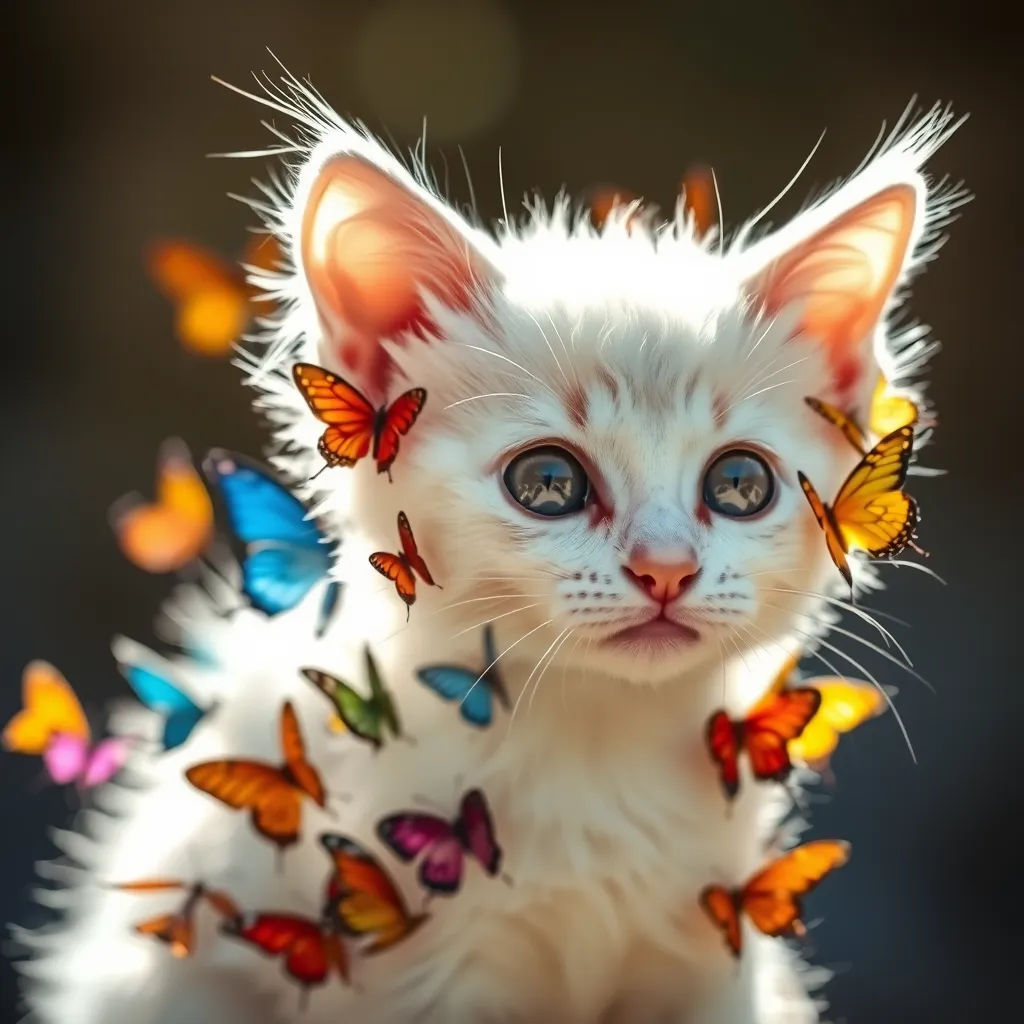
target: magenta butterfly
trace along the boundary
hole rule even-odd
[[[84,790],[108,782],[124,766],[129,749],[129,742],[124,737],[109,737],[92,746],[88,741],[74,735],[60,734],[53,737],[42,755],[45,768],[52,780],[59,785],[74,783]]]
[[[498,874],[502,859],[502,851],[496,840],[491,816],[484,794],[478,789],[471,789],[463,795],[458,816],[452,822],[431,814],[407,811],[388,816],[379,822],[376,829],[378,836],[399,858],[408,863],[425,852],[418,873],[420,883],[432,893],[450,895],[458,892],[462,883],[465,854],[472,855],[491,878]]]

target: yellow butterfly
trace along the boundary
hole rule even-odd
[[[889,392],[887,383],[882,377],[873,397],[870,415],[870,429],[876,436],[885,436],[902,427],[915,427],[918,420],[918,409],[908,398]],[[814,397],[808,397],[804,399],[808,406],[838,429],[856,450],[863,456],[869,451],[870,445],[866,434],[854,420],[835,406]]]
[[[847,556],[852,547],[875,557],[893,557],[909,545],[920,551],[912,542],[919,517],[916,502],[903,491],[913,447],[913,427],[904,426],[883,437],[862,459],[845,480],[832,504],[825,504],[803,473],[798,473],[798,479],[816,518],[824,533],[829,555],[852,589],[852,575]]]
[[[869,424],[872,431],[876,436],[883,436],[903,426],[916,426],[919,416],[919,411],[916,405],[907,397],[891,391],[885,378],[881,376],[872,399]]]
[[[840,735],[851,731],[869,719],[875,717],[884,711],[887,705],[883,693],[872,684],[833,677],[822,677],[801,681],[800,685],[816,689],[823,695],[818,711],[798,737],[789,743],[788,748],[791,757],[815,769],[823,768],[838,745]]]
[[[62,673],[47,662],[36,660],[27,665],[22,677],[23,710],[13,717],[2,733],[2,745],[9,751],[32,755],[42,755],[48,746],[52,737],[57,734],[72,736],[86,742],[91,739],[90,729],[80,702]]]
[[[112,524],[121,550],[134,565],[148,572],[163,573],[179,570],[201,554],[213,539],[214,513],[211,499],[202,479],[194,468],[187,448],[179,440],[171,439],[162,446],[158,461],[157,502],[148,504],[136,495],[128,495],[118,501],[111,511]]]

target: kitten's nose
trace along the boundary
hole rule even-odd
[[[623,572],[631,582],[654,600],[664,605],[675,600],[692,587],[699,577],[701,570],[693,550],[687,547],[658,552],[650,552],[644,549],[637,550],[623,568]]]

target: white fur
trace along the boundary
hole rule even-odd
[[[184,749],[154,759],[139,753],[130,766],[142,788],[109,787],[77,832],[61,835],[68,857],[81,867],[56,894],[68,916],[52,933],[28,935],[29,1002],[38,1020],[55,1024],[217,1021],[221,1024],[296,1018],[296,996],[278,964],[208,930],[193,961],[173,961],[162,946],[132,936],[130,925],[163,907],[162,900],[111,892],[96,883],[165,874],[195,875],[229,890],[247,909],[291,909],[316,916],[328,865],[313,841],[320,830],[348,832],[379,851],[372,825],[419,794],[454,812],[458,777],[488,793],[512,886],[487,878],[471,863],[461,894],[431,903],[432,919],[415,937],[382,956],[353,963],[358,991],[333,983],[311,994],[308,1022],[664,1022],[695,1024],[803,1024],[819,1019],[803,971],[786,945],[745,930],[746,949],[738,968],[696,903],[708,882],[740,883],[800,827],[777,831],[790,803],[782,788],[746,781],[729,814],[703,743],[704,722],[721,703],[738,714],[760,695],[786,652],[808,644],[832,618],[817,594],[833,594],[837,576],[794,477],[799,468],[828,496],[857,459],[803,404],[802,396],[828,393],[827,363],[812,339],[789,341],[795,313],[764,319],[745,299],[742,286],[777,255],[862,200],[894,184],[908,184],[920,200],[902,281],[935,251],[938,227],[962,196],[929,189],[918,168],[950,131],[949,113],[934,111],[908,130],[899,129],[855,177],[781,231],[753,243],[745,230],[726,248],[696,241],[682,213],[654,239],[617,217],[598,235],[559,202],[550,214],[537,207],[520,228],[506,221],[497,241],[456,214],[425,183],[365,134],[343,123],[307,87],[288,79],[263,101],[298,121],[297,163],[260,208],[297,263],[304,201],[324,164],[341,153],[358,154],[406,187],[425,219],[442,218],[501,280],[482,301],[485,322],[429,300],[440,338],[390,346],[399,373],[393,387],[425,386],[430,396],[420,421],[403,443],[391,486],[369,464],[326,472],[302,491],[344,536],[336,574],[345,581],[342,612],[324,640],[312,639],[318,592],[295,611],[271,620],[245,610],[226,623],[214,611],[232,595],[185,588],[170,609],[179,631],[221,663],[219,671],[184,662],[175,667],[196,693],[221,705]],[[285,697],[296,703],[312,754],[333,794],[354,796],[323,814],[306,805],[304,844],[286,854],[283,873],[244,819],[188,787],[181,769],[219,754],[277,758],[276,719]],[[623,579],[621,563],[634,540],[666,529],[695,547],[704,573],[688,604],[706,639],[677,657],[653,659],[600,647],[608,616],[640,616],[645,599]],[[314,446],[321,431],[286,376],[294,359],[320,362],[321,326],[303,269],[261,281],[287,308],[267,334],[264,356],[245,359],[284,448],[276,463],[301,481],[321,466]],[[566,438],[597,461],[617,507],[630,510],[604,534],[586,529],[580,517],[546,523],[528,519],[503,494],[495,466],[503,453],[531,438]],[[391,743],[378,755],[325,729],[326,706],[297,670],[309,664],[363,685],[362,642],[370,643],[416,745]],[[779,501],[757,523],[717,519],[709,530],[692,515],[702,468],[713,451],[740,440],[770,447],[781,466]],[[479,734],[414,679],[416,667],[441,660],[482,666],[479,624],[495,617],[500,664],[517,710]],[[395,549],[397,510],[405,509],[441,590],[421,585],[409,624],[393,589],[366,562],[372,550]],[[921,368],[927,342],[914,334],[899,361],[879,327],[875,354],[890,380]],[[587,427],[572,422],[559,395],[576,382],[590,399]],[[153,728],[152,716],[133,709],[122,714],[126,729]],[[419,901],[413,870],[394,868],[412,905]],[[712,413],[715,393],[734,402],[721,428]],[[619,405],[597,381],[601,373],[616,380]],[[579,590],[604,594],[590,614]]]

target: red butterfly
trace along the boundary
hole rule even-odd
[[[426,389],[418,388],[403,393],[389,406],[385,404],[376,409],[355,387],[321,367],[304,363],[293,365],[293,379],[314,415],[327,426],[318,443],[318,450],[328,466],[352,467],[372,450],[372,457],[376,460],[378,473],[386,472],[391,480],[390,469],[398,453],[400,437],[408,433],[420,414],[427,397]]]
[[[799,736],[818,710],[822,697],[821,690],[805,687],[770,692],[756,704],[742,721],[733,721],[725,711],[717,711],[709,719],[706,733],[707,743],[712,757],[719,766],[722,785],[729,799],[735,797],[739,789],[739,754],[745,750],[749,758],[754,776],[760,780],[784,781],[793,768],[786,744]]]
[[[410,524],[405,513],[400,511],[397,518],[397,526],[402,548],[401,553],[375,552],[369,556],[370,563],[376,570],[394,583],[398,594],[407,606],[407,613],[416,599],[416,574],[429,586],[439,586],[433,579],[425,562],[419,553]]]
[[[348,953],[340,936],[333,930],[315,921],[291,914],[270,912],[245,915],[225,921],[220,927],[223,932],[250,944],[271,957],[285,957],[284,970],[306,993],[311,988],[325,983],[333,970],[346,985],[350,982]]]

